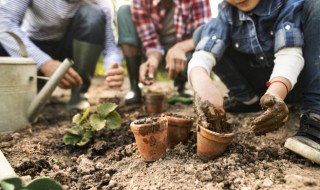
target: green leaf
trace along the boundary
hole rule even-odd
[[[58,182],[53,179],[44,177],[45,178],[38,178],[34,180],[26,186],[26,189],[31,190],[41,190],[39,189],[48,190],[63,190],[62,185]]]
[[[74,135],[81,136],[83,132],[83,129],[81,125],[76,125],[72,127],[73,128],[68,129],[68,132]]]
[[[75,115],[74,115],[72,119],[72,122],[76,124],[80,124],[81,123],[81,119],[82,115],[79,113]]]
[[[20,189],[18,190],[22,189],[22,180],[18,177],[12,177],[10,178],[2,179],[2,181],[0,181],[1,187],[3,190],[13,190]]]
[[[81,122],[87,118],[89,114],[89,106],[87,109],[86,107],[83,111],[82,117],[81,118]]]
[[[79,113],[73,116],[72,121],[73,123],[77,124],[81,124],[81,122],[85,120],[87,117],[89,113],[89,108],[86,108],[84,109],[82,114]]]
[[[92,114],[90,117],[90,124],[93,128],[93,130],[98,131],[104,128],[106,123],[104,119],[103,119],[97,114]]]
[[[68,133],[69,134],[65,134],[63,137],[63,142],[67,145],[75,145],[81,140],[81,136],[75,135]]]
[[[107,103],[103,104],[97,107],[97,112],[100,116],[100,117],[104,118],[106,117],[113,111],[117,108],[117,105],[113,103]]]
[[[85,145],[89,142],[90,142],[90,141],[93,137],[93,132],[90,130],[85,130],[83,135],[81,139],[76,145],[80,146],[84,146]]]
[[[112,112],[107,116],[106,121],[106,127],[110,128],[111,129],[115,129],[120,127],[121,125],[122,120],[120,114],[118,112],[114,111],[115,112]]]

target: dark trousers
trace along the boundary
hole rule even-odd
[[[94,4],[90,3],[83,3],[79,8],[74,16],[71,21],[67,29],[63,38],[59,41],[42,41],[32,40],[35,45],[54,59],[62,61],[66,58],[74,59],[74,56],[78,56],[73,54],[73,40],[77,40],[93,44],[100,45],[104,45],[105,39],[105,34],[106,22],[105,15],[101,8]],[[90,80],[84,74],[82,77],[84,83],[81,88],[81,92],[86,92],[90,85]],[[0,43],[0,56],[9,56],[8,54]],[[42,80],[38,80],[38,87],[40,88],[46,83]],[[76,62],[74,66],[76,70],[78,66]],[[94,69],[96,65],[92,65],[93,69]],[[42,75],[40,71],[38,75]]]

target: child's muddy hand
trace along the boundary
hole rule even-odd
[[[288,119],[288,115],[289,111],[286,104],[285,103],[282,99],[277,96],[276,96],[269,94],[265,94],[260,100],[260,104],[262,108],[266,111],[263,113],[252,122],[252,128],[253,132],[257,135],[262,135],[268,132],[270,132],[276,130],[285,124]]]

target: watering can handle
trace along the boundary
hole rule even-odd
[[[27,58],[25,57],[29,57],[28,56],[25,45],[24,44],[20,37],[14,33],[10,31],[0,31],[0,33],[6,33],[8,34],[15,39],[18,44],[20,48],[21,54],[21,56]]]

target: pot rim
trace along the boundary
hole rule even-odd
[[[133,132],[138,132],[140,128],[148,127],[154,125],[154,123],[141,124],[137,124],[134,122],[140,121],[145,119],[137,119],[139,120],[135,120],[130,123],[130,127]],[[168,121],[167,118],[159,117],[153,117],[157,119],[156,124],[159,125],[161,131],[162,130],[166,128],[164,126],[167,126]],[[163,125],[163,123],[167,123],[165,124]]]
[[[233,133],[218,133],[210,130],[203,127],[198,124],[197,126],[198,128],[198,133],[204,137],[210,140],[212,140],[223,143],[227,143],[231,142],[233,138],[237,136],[237,133],[231,132]]]

